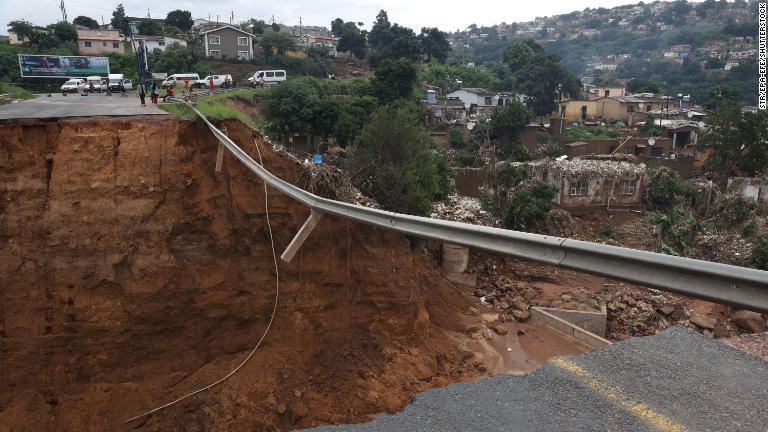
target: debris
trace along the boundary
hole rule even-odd
[[[690,322],[694,324],[699,327],[710,330],[714,329],[716,322],[715,318],[711,318],[701,314],[693,314],[690,318]]]
[[[482,205],[478,199],[456,195],[450,195],[446,201],[434,203],[430,217],[434,219],[438,219],[469,223],[479,225],[494,227],[499,227],[501,222],[487,211],[482,209]]]
[[[744,310],[738,310],[732,316],[732,320],[735,325],[744,330],[754,333],[764,332],[766,328],[765,323],[760,313]]]
[[[527,321],[530,317],[530,312],[526,310],[527,311],[524,311],[516,310],[512,312],[513,315],[518,321],[523,322]]]

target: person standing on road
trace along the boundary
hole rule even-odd
[[[150,96],[151,94],[151,100],[152,104],[156,104],[158,103],[158,99],[159,91],[157,85],[157,84],[154,80],[151,85],[151,91]]]
[[[209,95],[212,95],[213,93],[214,85],[214,81],[212,77],[209,80]]]
[[[146,107],[145,98],[145,83],[140,81],[139,86],[139,96],[141,104],[142,107]]]

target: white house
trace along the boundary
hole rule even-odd
[[[494,107],[506,105],[513,100],[517,100],[524,101],[524,97],[515,95],[508,92],[495,92],[480,88],[465,88],[448,93],[447,98],[452,99],[460,99],[464,104],[465,109],[470,114],[478,112],[490,113]]]
[[[187,41],[177,36],[169,35],[160,35],[154,36],[138,35],[134,35],[133,40],[135,43],[135,47],[138,47],[139,42],[143,42],[146,49],[150,53],[156,49],[163,51],[170,45],[174,43],[177,43],[183,46],[187,45]]]
[[[333,57],[339,56],[337,49],[339,38],[330,36],[318,35],[304,34],[303,36],[299,37],[297,45],[304,47],[309,47],[318,46],[326,48],[329,55]]]

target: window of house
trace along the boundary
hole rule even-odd
[[[485,104],[486,105],[491,105],[492,103],[492,97],[486,97],[484,98]]]
[[[610,90],[606,89],[605,92],[605,97],[609,97],[610,95]]]
[[[582,180],[573,181],[570,186],[570,196],[582,196],[586,194],[587,190],[587,185],[586,181]]]
[[[209,50],[209,56],[215,58],[221,58],[221,51],[219,50]]]
[[[622,181],[621,192],[621,194],[626,195],[633,195],[635,194],[636,186],[636,180],[630,179],[626,179]]]
[[[103,46],[106,47],[107,45],[107,43],[105,42],[103,42]]]
[[[249,51],[238,51],[237,55],[239,59],[248,59],[250,54]]]
[[[220,44],[221,42],[221,37],[216,35],[209,35],[208,38],[209,44]]]
[[[119,43],[117,42],[113,42],[112,45],[112,47],[116,49],[119,48]]]
[[[92,47],[92,42],[88,41],[85,41],[84,43],[85,47]]]
[[[238,45],[241,46],[248,46],[248,38],[246,37],[238,37]]]
[[[635,106],[633,105],[628,105],[627,107],[627,111],[630,112],[635,112]]]

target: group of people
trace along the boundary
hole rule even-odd
[[[144,82],[139,85],[139,96],[142,106],[146,106],[145,98],[148,92],[150,95],[150,100],[152,104],[157,104],[160,92],[156,81]],[[190,100],[188,99],[194,95],[190,86],[189,78],[184,78],[184,89],[182,93],[184,101]],[[167,84],[165,87],[166,92],[162,98],[164,102],[175,99],[175,92],[172,84]],[[227,88],[234,87],[234,82],[228,77],[226,77],[223,87]],[[214,81],[211,77],[208,82],[209,86],[209,95],[212,95],[214,90]]]

